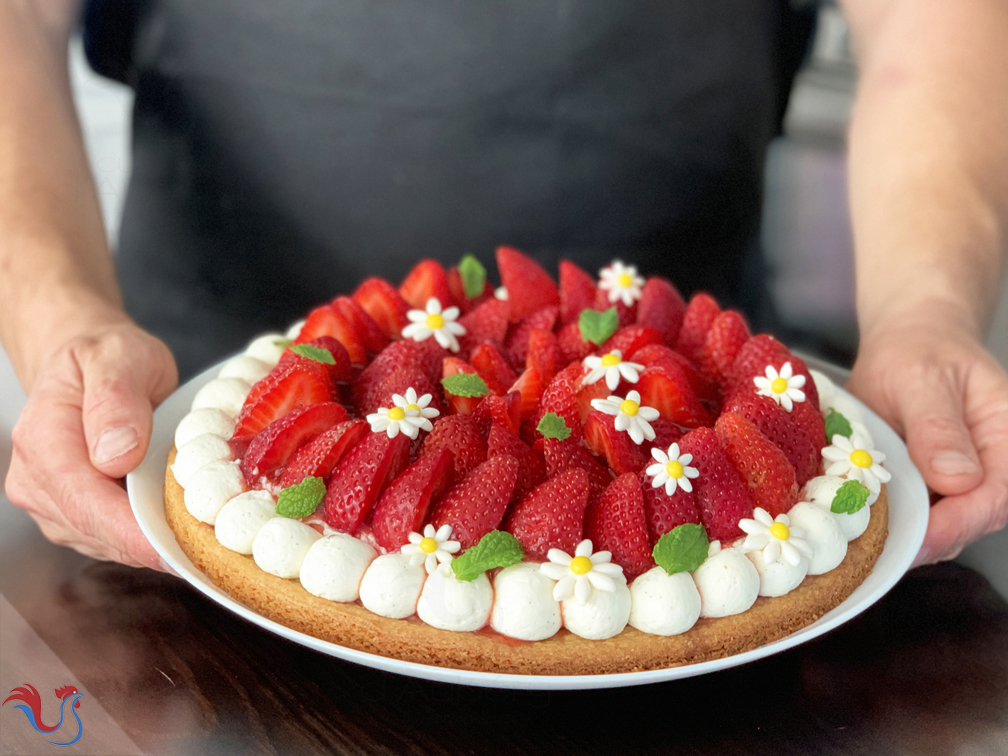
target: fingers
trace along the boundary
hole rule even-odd
[[[1008,510],[1008,484],[1002,470],[1002,478],[985,484],[965,495],[946,497],[931,508],[928,528],[924,543],[915,561],[914,566],[951,559],[958,555],[966,545],[989,533],[1004,528]]]

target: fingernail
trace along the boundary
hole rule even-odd
[[[934,472],[945,475],[963,475],[976,473],[979,469],[977,461],[969,456],[957,451],[948,450],[939,452],[932,457],[931,466]]]
[[[95,446],[94,455],[95,463],[101,464],[117,458],[137,447],[139,443],[139,437],[134,428],[127,426],[121,426],[104,431]]]

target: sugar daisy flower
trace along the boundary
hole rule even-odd
[[[630,307],[641,298],[645,279],[639,275],[636,267],[632,265],[625,265],[621,260],[614,260],[612,264],[600,270],[599,288],[607,292],[608,303],[615,303],[620,300],[625,306]]]
[[[623,361],[621,350],[616,349],[602,356],[588,356],[583,361],[583,366],[589,371],[582,380],[583,385],[591,385],[604,377],[609,391],[615,391],[622,378],[631,383],[636,383],[639,379],[640,372],[644,370],[644,366],[637,363]]]
[[[748,551],[762,550],[765,563],[772,563],[781,559],[793,567],[798,567],[803,556],[810,560],[813,556],[813,551],[806,538],[805,530],[790,527],[790,518],[785,514],[780,514],[774,520],[765,509],[755,507],[752,519],[745,518],[739,521],[739,526],[747,535],[742,545],[742,549]]]
[[[433,427],[430,420],[440,415],[438,410],[428,406],[432,399],[432,394],[425,394],[418,397],[414,388],[410,387],[406,390],[405,395],[394,394],[392,408],[380,408],[366,417],[373,432],[386,432],[390,438],[394,438],[401,432],[411,439],[417,439],[420,430],[431,431]]]
[[[664,486],[667,495],[672,496],[678,487],[687,492],[693,491],[691,480],[699,477],[699,472],[696,468],[689,466],[693,459],[693,454],[680,454],[680,449],[678,443],[673,443],[668,448],[667,453],[659,448],[652,448],[651,453],[655,463],[646,468],[645,473],[652,478],[651,484],[654,489]]]
[[[593,546],[591,540],[585,539],[577,545],[574,558],[559,549],[550,549],[548,553],[548,562],[541,564],[540,569],[549,578],[557,581],[553,591],[553,598],[559,602],[574,596],[579,604],[583,605],[590,599],[592,589],[608,592],[616,590],[616,580],[623,575],[622,567],[611,562],[611,551],[592,552]]]
[[[409,543],[401,547],[401,552],[410,556],[410,564],[415,566],[423,563],[428,575],[432,575],[437,569],[439,564],[449,565],[454,555],[460,550],[460,542],[451,540],[452,525],[443,525],[435,531],[434,525],[426,524],[422,535],[413,531],[408,535]]]
[[[617,431],[626,431],[637,446],[642,444],[644,440],[654,440],[656,434],[649,422],[657,419],[660,415],[657,409],[640,405],[641,397],[637,391],[630,391],[625,399],[614,395],[604,399],[593,399],[590,405],[595,409],[615,417],[615,427]]]
[[[831,445],[822,450],[822,455],[829,464],[825,471],[827,475],[836,475],[861,482],[869,489],[870,493],[877,496],[880,492],[881,484],[891,481],[891,475],[881,464],[887,458],[884,453],[873,448],[871,440],[861,433],[855,431],[849,439],[836,433],[831,440]]]
[[[409,310],[406,314],[411,323],[402,329],[403,338],[413,338],[416,342],[425,340],[433,335],[439,345],[455,353],[459,352],[458,336],[466,335],[466,328],[456,321],[460,313],[459,307],[452,306],[442,311],[441,304],[437,298],[432,297],[427,301],[425,310]]]
[[[765,376],[757,376],[753,378],[759,394],[773,399],[788,412],[792,411],[794,403],[806,401],[806,394],[801,390],[805,384],[807,378],[803,375],[795,375],[790,360],[782,366],[779,372],[771,366],[767,366],[765,370]]]

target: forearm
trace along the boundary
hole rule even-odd
[[[850,132],[849,159],[850,196],[856,258],[859,322],[865,335],[915,309],[927,308],[979,335],[985,328],[999,293],[1008,242],[1008,6],[1001,0],[894,0],[884,4],[871,0],[846,0],[846,10],[854,32],[860,69],[860,81]]]
[[[0,336],[24,386],[30,389],[40,362],[62,343],[96,325],[122,318],[119,295],[102,225],[100,211],[70,93],[66,59],[67,38],[74,10],[72,2],[34,3],[6,0],[0,3]]]

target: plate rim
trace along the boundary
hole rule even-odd
[[[151,440],[143,462],[125,478],[131,508],[141,529],[163,560],[183,579],[213,601],[246,620],[295,643],[336,658],[379,670],[435,682],[502,689],[543,690],[578,690],[615,688],[684,679],[746,664],[782,652],[819,637],[859,615],[886,595],[910,568],[924,538],[928,520],[929,503],[925,481],[910,460],[905,444],[889,426],[857,398],[837,387],[861,408],[876,444],[887,451],[887,466],[898,468],[889,486],[890,534],[871,574],[849,597],[813,623],[785,637],[746,652],[712,660],[655,670],[594,675],[537,675],[484,672],[420,664],[344,647],[286,627],[257,613],[216,586],[188,560],[175,540],[163,514],[163,485],[165,464],[178,422],[188,409],[197,390],[217,375],[225,359],[197,375],[176,390],[155,410]],[[892,534],[894,516],[909,517],[909,532],[897,543]],[[145,504],[157,490],[157,505]],[[165,529],[171,537],[169,546],[162,542]],[[876,575],[880,562],[886,567],[885,574]],[[161,514],[148,521],[148,509]],[[821,362],[835,371],[843,370]]]

